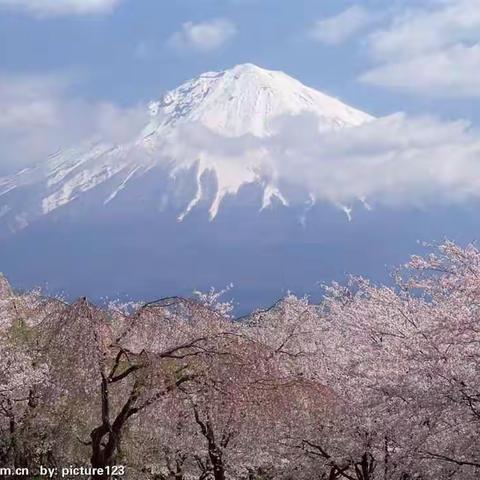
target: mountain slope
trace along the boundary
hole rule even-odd
[[[205,196],[205,176],[211,173],[215,180],[215,193],[209,209],[211,219],[215,218],[225,195],[236,195],[243,186],[256,183],[263,189],[262,209],[269,206],[275,198],[286,206],[289,200],[280,189],[275,162],[267,161],[268,145],[262,140],[275,134],[279,119],[308,114],[316,119],[319,133],[360,125],[371,120],[370,116],[302,84],[284,73],[265,70],[248,63],[223,72],[208,72],[167,93],[160,101],[151,102],[149,106],[149,119],[143,131],[131,142],[119,145],[105,144],[101,139],[90,141],[76,148],[56,153],[36,167],[24,170],[11,177],[0,179],[0,220],[12,230],[22,229],[38,216],[48,214],[102,187],[103,200],[99,203],[107,205],[132,188],[141,188],[142,181],[136,181],[148,175],[161,175],[174,179],[185,172],[190,172],[196,190],[192,197],[184,199],[184,206],[177,219],[182,220]]]

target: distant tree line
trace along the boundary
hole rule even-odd
[[[143,305],[112,304],[101,308],[82,298],[71,305],[58,298],[45,298],[40,291],[15,293],[4,277],[0,277],[0,467],[37,469],[39,465],[59,469],[65,466],[89,466],[94,479],[111,478],[115,466],[125,467],[125,480],[475,480],[480,478],[480,252],[473,246],[462,248],[448,242],[426,258],[415,257],[395,275],[395,286],[376,286],[361,278],[352,278],[346,286],[335,284],[327,287],[323,301],[317,305],[290,295],[270,308],[236,320],[230,317],[229,303],[222,304],[215,293],[201,295],[196,299],[169,298]]]

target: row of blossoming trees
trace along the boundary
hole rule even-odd
[[[347,287],[332,285],[319,306],[290,295],[270,309],[233,321],[224,305],[214,305],[206,295],[199,301],[171,298],[137,307],[129,313],[115,305],[101,309],[82,299],[72,304],[42,296],[37,292],[15,294],[4,278],[0,278],[0,467],[59,468],[69,464],[97,468],[126,465],[125,479],[188,480],[337,480],[399,480],[480,479],[480,252],[473,247],[464,249],[445,243],[436,255],[414,259],[397,275],[395,287],[377,287],[362,279],[352,280]],[[92,470],[92,478],[108,478],[96,470]]]

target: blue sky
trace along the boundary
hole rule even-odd
[[[389,28],[412,9],[431,17],[454,4],[479,5],[476,1],[458,1],[388,2],[372,0],[362,2],[305,0],[178,0],[171,2],[147,0],[0,0],[0,65],[3,73],[67,75],[75,80],[75,95],[90,99],[107,100],[123,105],[129,105],[159,96],[162,92],[203,71],[223,69],[239,63],[250,62],[269,68],[283,70],[308,84],[333,94],[378,116],[402,109],[411,112],[427,111],[448,115],[474,115],[471,98],[453,101],[438,95],[430,96],[428,90],[404,94],[395,88],[385,88],[366,84],[358,79],[375,63],[371,37],[378,31]],[[193,29],[210,25],[225,33],[202,48],[199,32],[196,42],[186,39]],[[350,11],[354,13],[343,22],[324,22]],[[451,42],[469,43],[476,40],[468,35],[460,35]],[[83,4],[88,6],[80,10],[77,5]]]
[[[158,96],[162,91],[204,71],[227,68],[238,63],[251,62],[267,67],[284,70],[310,84],[355,99],[355,92],[351,90],[351,79],[358,69],[358,47],[350,45],[333,49],[322,45],[308,37],[307,32],[315,20],[331,15],[348,6],[348,2],[326,2],[310,1],[296,2],[272,0],[177,0],[173,2],[163,2],[156,0],[121,0],[113,11],[100,11],[86,15],[72,14],[40,16],[36,13],[27,14],[23,8],[5,7],[0,15],[0,61],[3,70],[32,73],[55,72],[83,77],[77,92],[84,95],[128,104]],[[188,22],[198,25],[220,19],[234,24],[235,34],[209,49],[175,48],[170,40]]]

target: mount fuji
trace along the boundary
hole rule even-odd
[[[236,195],[245,185],[256,184],[263,189],[262,208],[267,208],[275,198],[286,206],[290,200],[280,191],[278,170],[276,164],[267,160],[266,143],[259,140],[274,136],[280,118],[309,114],[314,118],[319,132],[332,131],[359,125],[371,121],[372,117],[302,84],[284,73],[265,70],[250,63],[226,71],[205,73],[169,92],[159,101],[152,101],[149,106],[148,122],[131,142],[116,145],[93,139],[78,147],[55,153],[36,167],[26,169],[13,176],[0,179],[0,222],[11,230],[23,229],[39,216],[49,214],[99,190],[104,191],[103,198],[99,198],[99,209],[123,195],[130,194],[135,198],[134,188],[143,190],[142,182],[151,182],[145,178],[156,176],[160,184],[165,177],[176,179],[184,171],[194,172],[195,191],[178,213],[178,219],[182,221],[189,212],[206,197],[204,181],[210,173],[215,184],[208,214],[212,221],[217,215],[223,199],[228,195]],[[150,203],[158,202],[159,198],[151,198]]]
[[[240,312],[271,303],[289,290],[299,294],[319,294],[318,281],[343,280],[348,272],[384,280],[389,268],[401,262],[419,249],[418,240],[470,240],[477,224],[476,208],[441,207],[431,211],[375,207],[372,212],[365,198],[353,191],[359,205],[349,223],[339,207],[350,217],[350,207],[334,191],[338,182],[349,183],[335,171],[335,182],[328,184],[330,161],[315,163],[317,150],[308,151],[308,164],[301,157],[315,138],[321,143],[333,135],[341,147],[344,132],[360,131],[374,128],[379,120],[311,88],[285,74],[246,64],[221,72],[207,72],[169,92],[145,108],[145,125],[124,143],[113,143],[95,137],[73,148],[57,152],[32,167],[0,179],[0,268],[18,288],[45,287],[49,293],[63,292],[68,296],[87,295],[95,299],[127,296],[144,300],[171,295],[189,295],[194,291],[234,284],[233,297],[241,303]],[[331,202],[318,197],[316,178],[308,172],[327,171],[322,187],[330,190]],[[306,169],[300,181],[295,181],[295,172]],[[294,149],[292,144],[306,146]],[[361,174],[374,175],[373,170]]]

